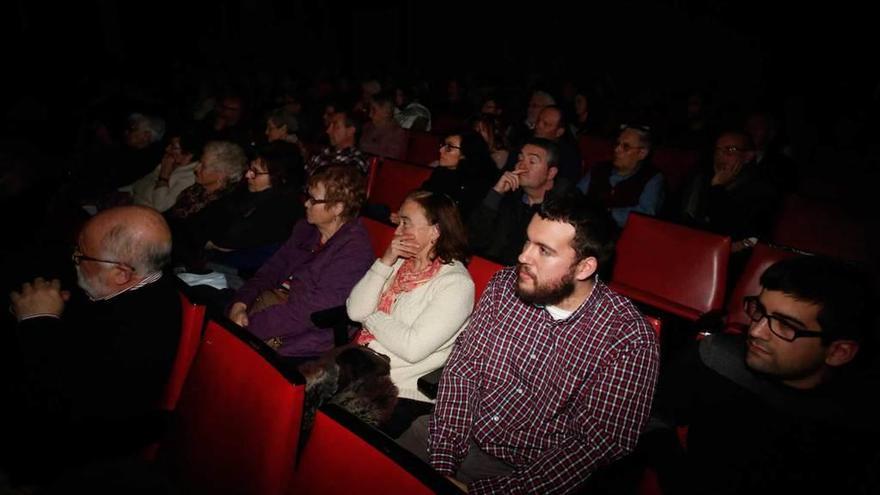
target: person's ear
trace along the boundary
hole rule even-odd
[[[837,367],[844,365],[852,361],[857,355],[859,348],[858,342],[850,340],[838,340],[831,343],[826,350],[825,362],[828,366]]]
[[[594,275],[598,268],[598,261],[595,257],[589,256],[577,262],[575,273],[576,280],[585,281]]]
[[[123,286],[129,283],[133,276],[133,270],[129,267],[121,265],[114,265],[111,272],[111,279],[114,284],[118,286]]]
[[[551,166],[548,170],[547,179],[550,180],[554,179],[557,176],[558,172],[558,168],[555,166]]]
[[[560,128],[557,128],[554,134],[556,139],[557,139],[561,138],[565,131],[566,130],[562,127],[558,127]]]

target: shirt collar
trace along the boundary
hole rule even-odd
[[[127,292],[135,291],[160,279],[163,275],[161,271],[149,275],[137,283],[112,294],[96,299],[89,296],[89,299],[94,302],[109,300]]]

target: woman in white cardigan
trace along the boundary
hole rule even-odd
[[[399,404],[387,430],[391,434],[404,431],[413,418],[430,410],[432,401],[417,390],[417,381],[419,377],[443,366],[451,351],[456,337],[466,324],[474,303],[474,284],[463,262],[467,257],[467,237],[455,203],[447,195],[416,191],[407,197],[399,211],[400,223],[388,248],[353,289],[347,301],[347,309],[350,319],[363,323],[363,328],[356,338],[358,342],[390,357],[391,377],[399,389]]]

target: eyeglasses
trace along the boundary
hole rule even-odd
[[[269,172],[263,172],[258,169],[255,167],[248,167],[247,172],[251,173],[256,176],[263,175],[269,175]]]
[[[88,261],[112,264],[120,266],[130,270],[133,272],[136,271],[134,267],[126,263],[121,262],[112,260],[108,260],[91,257],[83,254],[79,248],[80,247],[75,247],[72,253],[71,258],[74,264],[78,266],[80,265],[81,261]]]
[[[311,203],[312,205],[323,204],[332,202],[331,200],[327,199],[318,199],[312,196],[308,193],[306,193],[306,197],[305,202],[307,203]]]
[[[449,152],[453,150],[454,149],[460,150],[462,148],[459,146],[457,146],[450,143],[444,143],[440,145],[440,149],[445,149],[445,151]]]
[[[783,317],[767,314],[766,309],[760,302],[758,296],[748,296],[744,298],[744,308],[746,315],[750,318],[752,322],[757,323],[766,318],[771,332],[779,338],[788,342],[792,342],[798,338],[804,337],[808,338],[821,337],[822,335],[821,330],[813,330],[805,329]]]
[[[739,152],[745,151],[745,149],[734,145],[728,146],[715,147],[715,152],[727,155],[732,155]]]

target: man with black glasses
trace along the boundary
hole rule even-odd
[[[715,334],[703,339],[695,349],[667,368],[658,387],[653,424],[663,426],[642,436],[642,448],[651,455],[666,493],[876,493],[876,470],[880,429],[872,403],[877,392],[876,373],[870,373],[869,345],[876,335],[872,294],[865,276],[850,265],[820,257],[800,257],[778,262],[762,274],[760,292],[744,299],[744,311],[753,320],[746,335]],[[686,454],[681,454],[673,428],[688,425]]]
[[[135,453],[160,437],[165,417],[157,409],[172,368],[180,335],[181,305],[175,285],[162,271],[171,254],[171,233],[162,215],[149,207],[129,206],[105,210],[90,219],[82,229],[72,253],[80,291],[63,290],[59,281],[38,278],[11,293],[10,311],[18,321],[12,339],[8,375],[1,377],[12,384],[12,397],[7,396],[3,411],[0,469],[14,474],[19,482],[42,482],[66,468],[100,458]]]

